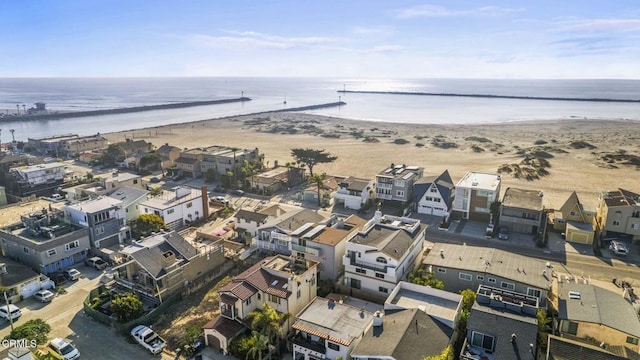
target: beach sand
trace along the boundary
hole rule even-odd
[[[589,119],[565,119],[554,121],[533,121],[493,124],[453,125],[405,124],[351,120],[299,113],[267,113],[256,115],[224,118],[106,134],[110,142],[122,141],[126,138],[144,139],[158,146],[167,143],[182,148],[189,148],[222,145],[241,148],[259,148],[268,166],[273,166],[275,161],[282,165],[292,160],[290,149],[305,147],[324,149],[339,158],[334,163],[317,165],[313,172],[325,172],[330,175],[354,176],[372,178],[391,163],[423,166],[427,175],[436,175],[448,168],[455,184],[467,171],[496,173],[501,165],[521,164],[524,158],[544,157],[549,162],[548,175],[533,180],[519,179],[507,173],[503,177],[503,191],[509,186],[543,191],[545,208],[560,208],[572,191],[576,190],[581,201],[587,208],[594,209],[600,191],[623,188],[640,193],[638,177],[640,173],[640,123],[636,121]]]

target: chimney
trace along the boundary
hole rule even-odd
[[[208,193],[208,189],[206,185],[202,185],[201,190],[202,194],[203,212],[203,218],[206,219],[209,217],[209,207],[208,202],[209,204]]]
[[[375,211],[374,218],[374,223],[376,224],[380,224],[382,216],[382,213],[379,209]]]
[[[383,317],[381,312],[380,311],[376,311],[373,318],[373,326],[375,327],[379,327],[383,326]]]

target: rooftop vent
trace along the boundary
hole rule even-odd
[[[572,299],[581,299],[581,296],[579,292],[571,291],[569,291],[569,298]]]

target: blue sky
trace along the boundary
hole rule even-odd
[[[0,77],[203,76],[303,76],[369,78],[409,78],[432,77],[479,78],[640,78],[640,2],[634,0],[598,1],[581,0],[545,1],[404,1],[294,0],[290,1],[186,0],[181,1],[107,0],[3,1],[0,24]]]

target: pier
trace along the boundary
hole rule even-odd
[[[336,102],[335,102],[320,104],[305,106],[301,107],[289,108],[282,109],[269,111],[265,111],[265,113],[268,112],[290,112],[301,111],[314,110],[333,107],[346,105],[346,102],[340,101]]]
[[[58,119],[82,117],[106,115],[119,114],[138,112],[157,110],[174,109],[199,106],[214,105],[250,101],[252,98],[244,97],[237,98],[214,100],[200,101],[184,102],[164,104],[143,106],[122,108],[71,112],[60,112],[43,114],[27,115],[11,116],[1,117],[0,122],[5,121],[19,121],[42,120],[53,120]]]
[[[411,92],[381,91],[368,91],[346,90],[339,90],[336,92],[345,94],[348,93],[373,94],[396,95],[408,95],[429,96],[452,97],[486,98],[503,99],[534,100],[559,101],[569,101],[592,102],[604,102],[627,103],[640,103],[640,99],[624,99],[602,98],[586,98],[564,97],[552,97],[530,96],[493,95],[489,94],[472,94],[450,93]]]

